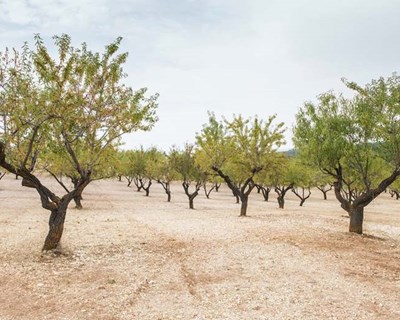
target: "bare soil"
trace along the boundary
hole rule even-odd
[[[322,193],[316,189],[303,207],[299,207],[299,200],[289,193],[285,210],[278,209],[276,196],[271,193],[271,200],[266,203],[255,191],[251,196],[247,218],[238,218],[240,208],[227,188],[222,187],[219,193],[212,192],[208,201],[202,193],[195,200],[195,210],[188,209],[188,201],[179,183],[173,185],[172,203],[168,203],[161,187],[154,184],[148,197],[127,187],[125,182],[111,181],[94,182],[84,191],[83,210],[74,209],[72,204],[67,216],[61,251],[57,253],[44,253],[40,251],[47,232],[48,212],[41,208],[38,195],[35,190],[21,187],[19,182],[8,174],[0,182],[0,319],[108,319],[233,319],[400,319],[400,203],[384,193],[365,210],[364,236],[348,234],[348,219],[330,191],[327,201],[322,200]]]

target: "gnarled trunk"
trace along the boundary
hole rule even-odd
[[[278,196],[277,198],[278,204],[280,209],[284,209],[284,205],[285,201],[284,199],[287,192],[287,191],[292,189],[293,188],[293,184],[289,184],[288,186],[276,186],[275,188],[275,192],[276,192]]]
[[[240,216],[242,217],[246,216],[247,212],[248,202],[248,197],[244,196],[242,197],[241,198],[241,207]]]
[[[198,194],[201,187],[201,183],[200,182],[196,182],[195,187],[195,191],[192,193],[189,192],[190,182],[184,181],[182,184],[182,185],[187,196],[189,200],[189,207],[190,209],[194,209],[194,200],[195,198]]]
[[[207,183],[205,182],[204,181],[203,188],[207,199],[210,199],[210,195],[212,191],[216,188],[215,183],[208,191],[207,188]]]
[[[239,203],[239,198],[241,202],[241,207],[240,216],[246,216],[248,200],[249,195],[255,186],[252,176],[261,170],[261,168],[254,168],[252,171],[253,175],[251,176],[247,178],[243,184],[236,184],[232,181],[230,177],[226,175],[217,167],[213,165],[212,169],[217,172],[220,177],[224,179],[228,186],[231,190],[234,196],[236,197],[237,203]]]
[[[156,179],[157,183],[161,184],[161,186],[162,186],[164,190],[167,195],[167,202],[170,202],[171,200],[171,195],[170,182],[161,180],[160,179]]]
[[[269,201],[269,194],[271,189],[269,188],[271,187],[261,187],[262,194],[265,201]]]
[[[82,209],[83,207],[81,203],[82,198],[83,199],[81,195],[81,194],[78,195],[73,198],[73,199],[75,203],[75,208],[78,209]]]
[[[63,232],[67,208],[64,206],[60,206],[59,208],[52,210],[49,220],[49,230],[44,243],[42,250],[52,250],[57,248],[61,239]]]
[[[350,217],[349,232],[353,232],[358,234],[362,234],[363,232],[363,224],[364,212],[364,208],[362,207],[357,207],[355,208],[351,208],[349,212]]]
[[[142,186],[142,187],[145,191],[145,195],[148,196],[149,196],[150,186],[151,188],[152,182],[153,181],[149,180],[147,186],[145,186],[144,182]]]
[[[236,200],[236,203],[239,204],[240,203],[240,199],[239,196],[234,189],[230,190],[232,191],[232,193]]]

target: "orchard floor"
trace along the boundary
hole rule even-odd
[[[0,182],[0,319],[75,319],[155,319],[392,319],[400,319],[400,203],[385,193],[365,209],[364,237],[346,232],[349,220],[330,191],[327,202],[321,199],[322,195],[317,189],[301,209],[293,194],[289,194],[284,211],[278,209],[275,195],[271,193],[271,200],[267,203],[255,191],[251,196],[247,218],[238,218],[239,207],[225,187],[218,193],[213,192],[208,201],[202,193],[195,199],[195,210],[188,209],[188,202],[180,184],[173,185],[172,203],[167,203],[161,186],[153,185],[149,198],[127,187],[125,182],[103,181],[91,183],[84,194],[84,210],[69,209],[65,225],[61,254],[40,252],[47,230],[48,212],[41,208],[37,191],[23,187],[12,176],[7,175]]]

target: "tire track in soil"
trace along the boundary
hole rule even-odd
[[[137,219],[131,218],[136,224],[140,225],[151,234],[152,243],[146,243],[150,252],[159,254],[165,256],[166,258],[162,264],[151,273],[150,279],[146,279],[133,294],[132,298],[129,302],[130,305],[134,306],[142,296],[149,291],[154,283],[160,283],[162,278],[164,277],[168,278],[168,274],[164,275],[165,274],[161,271],[166,269],[173,264],[177,265],[184,283],[183,283],[190,295],[198,301],[200,298],[197,292],[196,287],[197,283],[194,275],[189,269],[186,261],[192,256],[193,250],[193,243],[181,241],[176,239]]]
[[[143,295],[152,288],[152,284],[156,282],[163,274],[162,270],[168,265],[175,262],[179,267],[179,269],[189,294],[197,300],[201,299],[200,298],[196,290],[197,283],[194,275],[187,266],[186,260],[191,257],[193,250],[193,243],[178,240],[158,230],[150,225],[131,216],[127,220],[140,226],[147,231],[154,243],[155,244],[149,245],[149,250],[168,257],[157,269],[152,272],[150,278],[143,281],[133,293],[133,296],[128,303],[133,307]],[[114,199],[112,194],[103,193],[102,202],[107,204],[110,209],[118,206],[113,202],[118,202],[118,200]],[[94,185],[97,193],[102,192],[101,187]]]

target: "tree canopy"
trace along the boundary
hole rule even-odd
[[[343,209],[349,212],[350,218],[350,231],[362,233],[363,209],[367,205],[390,185],[400,174],[400,77],[394,74],[387,79],[381,78],[362,87],[352,82],[344,81],[347,87],[354,91],[353,98],[346,98],[342,95],[330,92],[319,95],[317,103],[307,102],[297,115],[294,131],[294,140],[296,148],[304,160],[316,166],[325,173],[334,179],[335,194]]]
[[[257,174],[268,167],[271,164],[272,156],[276,151],[278,147],[284,144],[283,136],[284,128],[284,123],[272,124],[277,116],[271,116],[265,120],[259,119],[258,117],[246,119],[241,116],[234,116],[232,121],[225,119],[218,121],[213,113],[209,113],[209,122],[203,126],[202,130],[196,137],[198,147],[197,152],[197,158],[199,163],[208,171],[211,169],[217,173],[227,184],[235,196],[239,197],[242,203],[241,212],[241,217],[246,215],[248,197],[255,185],[253,178]]]

